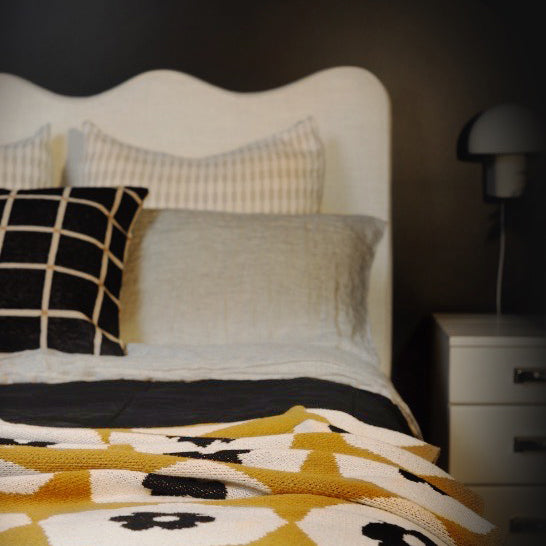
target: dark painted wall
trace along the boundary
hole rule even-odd
[[[477,112],[498,102],[513,101],[542,106],[544,38],[535,2],[448,0],[278,0],[178,0],[0,1],[0,71],[13,72],[60,93],[83,95],[102,91],[142,71],[157,68],[174,68],[234,90],[257,90],[277,86],[329,66],[350,64],[369,68],[384,82],[392,97],[393,114],[394,337],[395,381],[426,427],[426,411],[421,384],[426,381],[431,311],[493,311],[498,240],[494,237],[496,206],[482,201],[480,165],[456,160],[457,137],[465,123]],[[545,180],[536,174],[530,179],[525,197],[509,206],[510,231],[505,291],[506,309],[516,311],[544,309],[545,263]]]

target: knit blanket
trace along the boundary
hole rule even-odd
[[[96,429],[43,427],[0,422],[0,544],[19,546],[155,546],[166,545],[225,546],[242,545],[263,546],[288,545],[313,546],[368,545],[411,546],[497,544],[497,529],[480,516],[480,499],[433,463],[439,450],[413,437],[365,424],[343,412],[296,407],[279,416],[230,423],[149,429]]]

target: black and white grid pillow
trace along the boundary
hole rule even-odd
[[[27,349],[48,348],[66,352],[111,355],[124,355],[124,345],[119,336],[119,300],[127,241],[134,221],[148,190],[141,188],[124,187],[112,188],[68,188],[33,190],[0,190],[0,352],[13,352]]]

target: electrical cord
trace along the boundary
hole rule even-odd
[[[499,259],[497,273],[496,296],[496,312],[498,318],[501,315],[502,311],[502,292],[503,276],[505,257],[506,236],[505,229],[505,202],[500,202],[500,229],[499,252]]]

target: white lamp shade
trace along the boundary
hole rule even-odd
[[[538,121],[537,117],[531,110],[516,104],[501,104],[484,111],[475,121],[468,136],[468,151],[472,154],[497,155],[504,154],[522,154],[539,152],[545,149],[546,141],[542,124]]]

